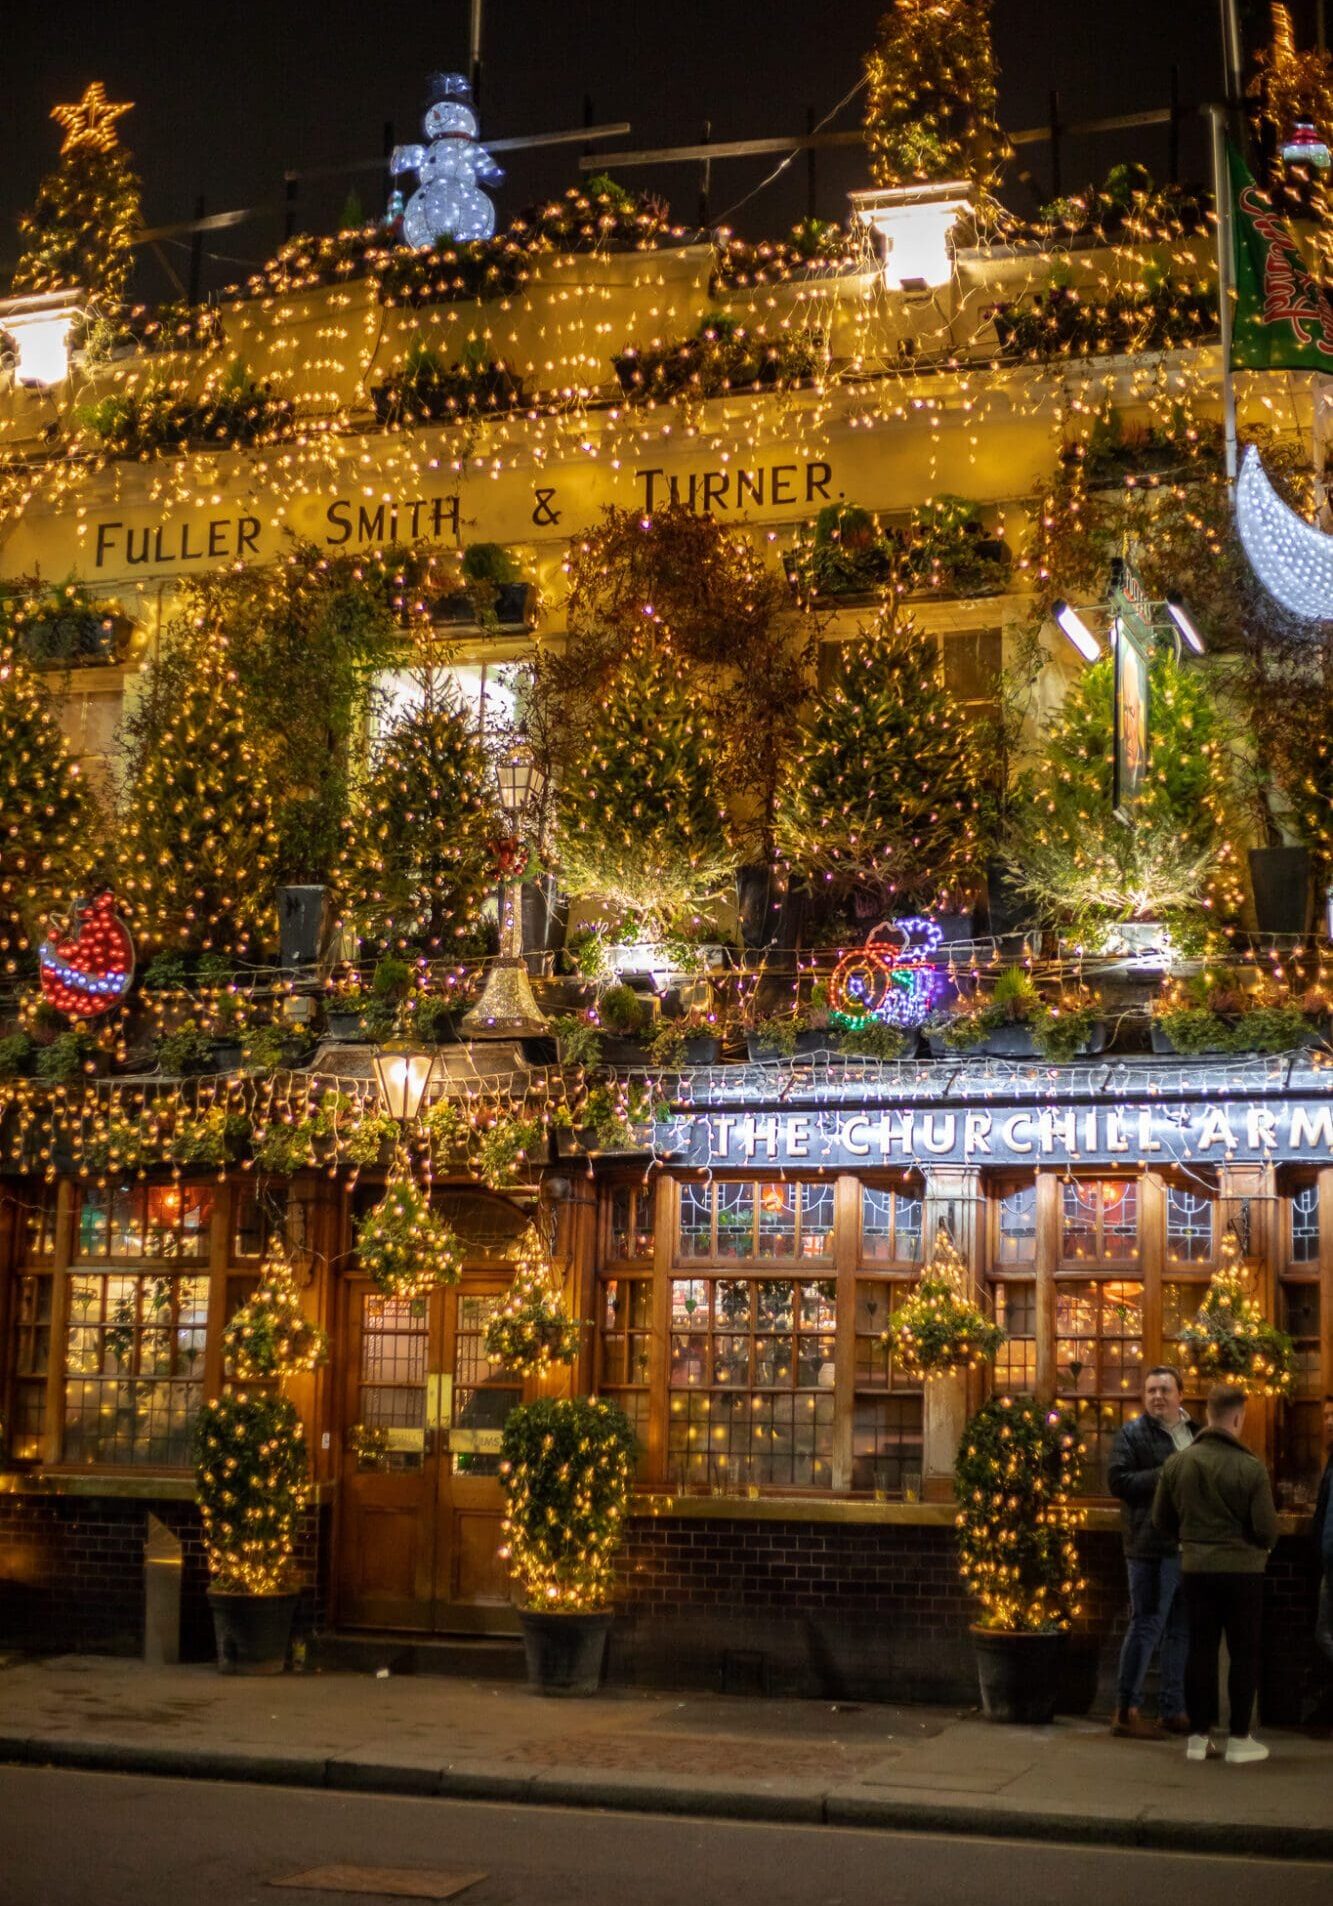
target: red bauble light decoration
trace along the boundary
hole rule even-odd
[[[39,947],[40,984],[45,1001],[71,1018],[91,1019],[104,1015],[120,1003],[128,993],[134,974],[134,947],[128,931],[116,912],[115,895],[106,888],[74,906],[66,928],[53,921],[51,934]]]

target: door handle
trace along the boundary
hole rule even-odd
[[[452,1413],[453,1373],[429,1372],[426,1379],[426,1430],[428,1441],[435,1453],[442,1453],[447,1447],[448,1432],[451,1425]]]

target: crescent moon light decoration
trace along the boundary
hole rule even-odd
[[[1270,594],[1289,612],[1308,620],[1333,621],[1333,537],[1306,521],[1281,500],[1264,471],[1256,446],[1251,445],[1246,451],[1237,482],[1235,504],[1239,537],[1254,571]]]

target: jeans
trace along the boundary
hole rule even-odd
[[[1185,1711],[1185,1673],[1188,1639],[1188,1627],[1179,1557],[1169,1557],[1151,1560],[1127,1559],[1131,1614],[1120,1656],[1117,1703],[1121,1710],[1140,1707],[1147,1672],[1154,1652],[1160,1648],[1158,1709],[1162,1718],[1171,1718]]]
[[[1264,1579],[1262,1574],[1193,1572],[1184,1575],[1184,1590],[1189,1622],[1189,1647],[1186,1674],[1186,1700],[1192,1734],[1208,1734],[1217,1723],[1220,1643],[1225,1633],[1230,1659],[1228,1687],[1230,1736],[1237,1739],[1249,1733],[1257,1689],[1260,1657]]]

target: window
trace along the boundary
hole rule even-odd
[[[1007,1279],[994,1284],[994,1318],[1006,1334],[1006,1340],[997,1354],[994,1370],[995,1390],[1000,1393],[1031,1394],[1036,1388],[1036,1286],[1033,1280]]]
[[[675,1487],[741,1488],[769,1485],[821,1488],[831,1487],[834,1411],[836,1288],[833,1281],[703,1276],[672,1279],[670,1290],[668,1469]]]
[[[1111,1442],[1124,1421],[1138,1409],[1143,1361],[1142,1284],[1121,1279],[1062,1279],[1056,1287],[1056,1325],[1057,1397],[1073,1413],[1086,1451],[1083,1488],[1104,1491]]]
[[[871,1491],[878,1497],[919,1494],[922,1460],[922,1406],[920,1382],[903,1373],[883,1337],[891,1322],[895,1300],[905,1286],[902,1280],[858,1279],[856,1291],[852,1488]]]
[[[916,1265],[921,1257],[923,1206],[920,1192],[883,1190],[863,1185],[861,1197],[862,1209],[861,1258],[867,1263],[896,1263]]]
[[[46,1422],[46,1392],[50,1353],[53,1277],[24,1270],[19,1276],[15,1296],[15,1316],[12,1353],[12,1421],[10,1427],[10,1454],[18,1461],[30,1461],[40,1458]]]
[[[455,1354],[455,1380],[452,1391],[452,1417],[450,1423],[450,1462],[453,1475],[499,1476],[501,1464],[499,1438],[509,1413],[522,1400],[522,1384],[500,1364],[491,1362],[485,1348],[485,1332],[504,1298],[500,1295],[461,1292],[457,1299]]]
[[[677,1251],[677,1261],[732,1261],[815,1260],[832,1255],[833,1244],[834,1190],[832,1183],[770,1180],[758,1185],[750,1182],[684,1183],[681,1187],[681,1212]]]
[[[1295,1191],[1288,1200],[1290,1227],[1289,1261],[1293,1264],[1317,1265],[1319,1256],[1319,1212],[1317,1184],[1309,1184]]]
[[[955,700],[963,704],[995,704],[1003,665],[1002,630],[997,627],[945,631],[939,639],[943,684]]]
[[[427,1302],[366,1293],[361,1296],[360,1337],[356,1421],[349,1431],[349,1443],[361,1470],[418,1471],[423,1464],[426,1438],[426,1376],[430,1338]]]
[[[213,1186],[171,1184],[86,1188],[79,1194],[73,1262],[68,1272],[62,1459],[74,1463],[163,1467],[189,1464],[194,1421],[202,1401],[209,1304],[208,1256],[214,1201]]]
[[[1061,1257],[1064,1263],[1092,1263],[1136,1261],[1138,1254],[1139,1187],[1134,1180],[1080,1181],[1066,1181],[1062,1188],[1062,1224]]]
[[[1278,1427],[1277,1468],[1282,1484],[1303,1502],[1316,1486],[1324,1458],[1321,1400],[1325,1385],[1321,1356],[1321,1312],[1318,1184],[1312,1183],[1295,1188],[1286,1200],[1288,1223],[1285,1258],[1279,1278],[1279,1314],[1281,1325],[1294,1341],[1296,1364],[1294,1391],[1281,1408]]]
[[[1166,1191],[1166,1255],[1168,1264],[1199,1265],[1211,1263],[1214,1253],[1214,1206],[1211,1197],[1169,1185]]]
[[[612,1261],[631,1261],[651,1259],[654,1251],[656,1196],[656,1186],[618,1185],[612,1190],[611,1203],[609,1255]]]
[[[202,1402],[209,1291],[208,1275],[179,1275],[172,1272],[100,1272],[77,1267],[69,1272],[62,1455],[69,1462],[183,1467],[190,1461],[193,1423]]]
[[[651,1278],[604,1277],[600,1283],[599,1308],[599,1392],[621,1406],[635,1430],[639,1446],[639,1464],[642,1469],[647,1442],[650,1399],[652,1290]]]
[[[1030,1184],[1004,1192],[999,1201],[996,1261],[999,1266],[1032,1263],[1035,1257],[1036,1221],[1036,1186]]]

